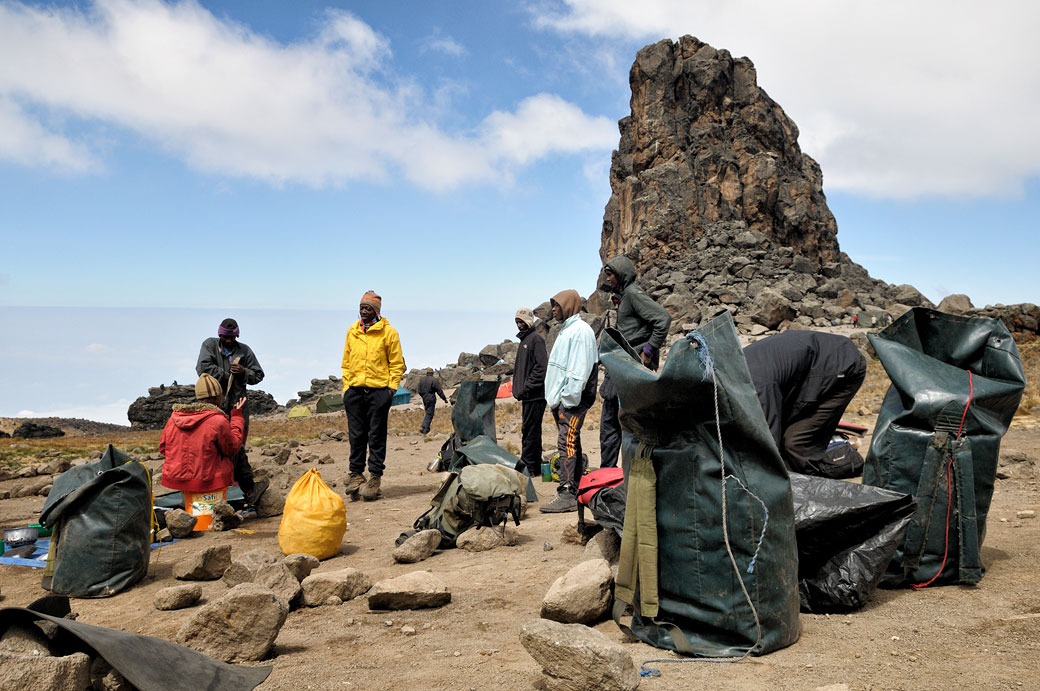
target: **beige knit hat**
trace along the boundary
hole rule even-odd
[[[529,328],[533,326],[535,319],[533,312],[531,309],[525,307],[517,310],[514,319],[523,321]]]
[[[195,395],[197,400],[201,400],[213,397],[219,397],[223,395],[222,388],[220,384],[214,377],[207,373],[203,373],[199,378],[195,386]]]

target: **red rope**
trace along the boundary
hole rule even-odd
[[[942,572],[947,562],[949,542],[949,526],[952,501],[952,473],[953,457],[951,453],[948,460],[947,471],[947,484],[948,492],[947,501],[946,524],[944,551],[943,559],[939,569],[935,575],[926,582],[911,585],[912,589],[917,590],[928,586],[935,581]],[[957,434],[957,440],[961,437],[966,417],[973,395],[973,384],[971,371],[968,371],[969,379],[969,395],[962,416]]]

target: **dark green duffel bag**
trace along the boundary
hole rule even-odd
[[[41,587],[57,594],[83,598],[108,597],[128,588],[146,575],[150,556],[152,517],[152,496],[149,470],[110,444],[102,458],[94,463],[71,468],[56,479],[41,512],[39,523],[54,530]]]
[[[794,643],[799,635],[798,561],[789,475],[767,427],[729,312],[725,312],[674,345],[659,373],[645,368],[617,330],[607,330],[600,340],[600,357],[619,392],[623,433],[622,460],[628,489],[619,568],[615,590],[615,617],[620,626],[627,605],[634,609],[630,625],[621,629],[650,644],[690,655],[722,657],[767,653]]]
[[[890,587],[977,583],[984,573],[980,552],[995,481],[1000,441],[1017,409],[1025,384],[1024,372],[1013,338],[1000,320],[952,315],[924,308],[914,308],[878,334],[868,336],[892,382],[883,402],[864,467],[863,483],[915,495],[919,506],[895,555],[880,585]]]

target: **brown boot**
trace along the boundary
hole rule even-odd
[[[381,483],[381,476],[376,475],[372,475],[364,486],[361,487],[360,492],[361,498],[366,501],[373,501],[378,499],[381,495],[380,485]]]
[[[365,476],[361,473],[355,473],[351,472],[348,477],[345,488],[345,494],[352,497],[355,501],[357,499],[357,495],[359,490],[365,482]]]

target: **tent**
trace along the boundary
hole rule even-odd
[[[413,393],[402,385],[400,385],[393,395],[391,405],[393,406],[405,404],[409,403]]]
[[[342,395],[338,394],[328,394],[320,397],[317,402],[316,407],[316,412],[321,413],[340,412],[344,410]]]
[[[311,411],[305,406],[301,405],[297,405],[289,410],[288,414],[288,418],[292,418],[307,417],[312,416]]]
[[[511,398],[513,393],[513,384],[511,379],[510,381],[503,384],[499,387],[496,395],[496,399]]]

